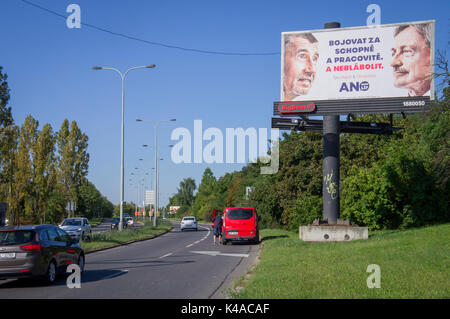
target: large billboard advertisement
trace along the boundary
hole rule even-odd
[[[411,103],[420,104],[434,98],[433,66],[434,60],[434,20],[408,23],[308,31],[282,32],[281,77],[281,101],[316,101],[406,98],[415,97]],[[401,105],[408,106],[403,99]]]

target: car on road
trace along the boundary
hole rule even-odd
[[[111,229],[118,229],[118,226],[120,222],[120,218],[118,217],[116,217],[111,220]],[[126,228],[128,225],[128,224],[125,218],[123,218],[122,221],[122,228]]]
[[[34,225],[32,226],[8,227],[0,230],[0,279],[11,278],[38,277],[50,284],[56,280],[56,275],[60,273],[65,273],[69,264],[77,264],[83,273],[85,265],[85,256],[84,251],[80,244],[72,239],[65,231],[54,225]]]
[[[187,216],[183,218],[180,225],[181,232],[187,229],[195,229],[196,232],[198,229],[197,221],[195,217],[193,216]]]
[[[92,236],[91,224],[90,226],[88,219],[83,217],[77,218],[67,218],[58,226],[63,230],[72,238],[75,240],[83,240],[90,239]]]
[[[258,216],[254,207],[229,207],[224,210],[222,234],[222,244],[226,245],[228,242],[235,241],[248,241],[256,243],[260,242],[259,241],[259,227],[258,223],[260,219]]]
[[[134,221],[132,217],[131,216],[129,217],[123,217],[123,218],[127,223],[128,226],[132,226],[134,223]]]

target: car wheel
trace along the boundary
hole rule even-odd
[[[57,273],[56,264],[56,263],[53,259],[49,264],[47,272],[44,279],[46,284],[52,284],[55,282]]]
[[[194,229],[197,231],[198,231],[198,228]]]
[[[85,259],[84,255],[81,255],[79,256],[78,265],[80,269],[81,274],[82,273],[84,272],[85,264]]]

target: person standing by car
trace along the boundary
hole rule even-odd
[[[219,240],[219,244],[220,243],[222,239],[222,235],[223,217],[223,213],[221,212],[215,216],[214,219],[214,241],[214,245],[216,245],[216,239],[218,236]]]

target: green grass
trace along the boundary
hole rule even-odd
[[[383,231],[375,233],[367,240],[327,243],[302,242],[296,233],[280,230],[261,230],[263,245],[259,263],[252,271],[249,279],[241,279],[234,285],[244,287],[238,292],[231,293],[233,298],[245,298],[256,299],[260,298],[287,299],[312,298],[316,299],[331,298],[450,298],[450,224],[399,231]],[[371,274],[366,271],[369,264],[378,264],[381,269],[381,288],[368,289],[366,280]]]
[[[154,237],[171,229],[172,225],[168,222],[161,219],[158,223],[157,227],[153,227],[151,223],[147,221],[143,227],[139,229],[135,229],[127,228],[121,232],[114,230],[110,232],[105,233],[93,234],[90,241],[84,241],[80,242],[81,246],[85,249],[85,252],[87,252],[118,246],[134,241],[138,240],[149,239]]]

